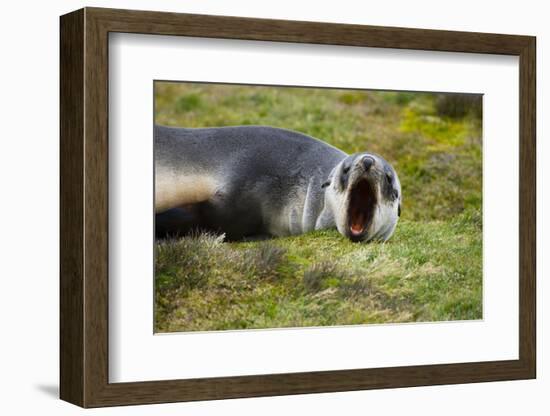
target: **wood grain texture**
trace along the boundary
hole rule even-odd
[[[519,227],[520,233],[520,247],[519,270],[520,286],[519,290],[520,300],[519,334],[520,340],[520,359],[529,370],[531,377],[536,378],[536,41],[533,37],[520,54],[520,102],[519,106],[520,122],[520,141],[519,145],[520,167],[520,183],[519,187],[520,205],[519,209],[520,215]]]
[[[85,89],[84,97],[85,101],[84,156],[85,162],[84,183],[85,187],[84,208],[85,251],[84,256],[84,288],[86,296],[84,306],[85,318],[85,359],[86,369],[84,381],[85,407],[95,401],[108,379],[108,32],[101,27],[101,23],[85,10],[85,47],[84,56],[86,64],[84,69]]]
[[[85,10],[102,24],[105,29],[112,32],[136,33],[215,38],[259,40],[268,41],[392,48],[497,54],[507,54],[518,55],[529,42],[529,37],[525,36],[434,30],[326,23],[220,16],[143,11],[133,11],[112,9],[88,8]]]
[[[350,25],[106,9],[88,8],[61,17],[61,396],[64,400],[87,407],[311,393],[534,378],[536,373],[535,294],[535,43],[534,37]],[[519,275],[520,295],[520,356],[518,360],[351,370],[127,383],[108,383],[108,36],[108,32],[118,32],[338,45],[515,55],[520,57],[520,265]]]
[[[83,154],[84,108],[84,80],[83,76],[84,62],[84,11],[78,11],[61,19],[60,26],[60,158],[60,398],[82,406],[84,402],[83,381],[85,370],[83,357],[84,343],[84,322],[83,307],[84,301],[83,278],[83,257],[84,249],[83,208],[84,186],[83,182],[84,162]]]

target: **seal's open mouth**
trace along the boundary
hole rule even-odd
[[[368,229],[372,221],[376,205],[376,193],[373,185],[366,179],[361,179],[351,188],[348,210],[348,223],[351,240],[358,241]]]

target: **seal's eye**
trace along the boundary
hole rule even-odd
[[[386,171],[386,178],[388,181],[388,182],[392,183],[393,177],[393,176],[392,172],[388,171],[387,173]]]
[[[348,178],[348,174],[350,170],[350,165],[346,166],[343,166],[341,175],[340,176],[339,181],[340,189],[343,190],[347,185]]]

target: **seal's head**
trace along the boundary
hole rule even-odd
[[[401,187],[397,174],[391,165],[380,156],[370,153],[356,153],[345,158],[333,169],[327,181],[323,185],[326,189],[325,198],[333,213],[336,225],[339,232],[354,241],[386,241],[394,232],[401,209]]]

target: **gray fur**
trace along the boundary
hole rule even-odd
[[[264,126],[244,126],[191,129],[156,126],[154,135],[155,145],[155,181],[157,188],[156,201],[163,199],[167,190],[175,195],[159,208],[157,203],[156,228],[158,234],[187,232],[194,228],[224,232],[229,239],[239,239],[257,236],[279,236],[300,234],[316,229],[337,228],[346,236],[345,225],[340,224],[348,216],[334,211],[344,209],[352,184],[345,188],[341,176],[344,163],[357,166],[367,152],[351,156],[319,140],[294,131]],[[372,169],[372,174],[380,184],[380,195],[389,203],[400,202],[400,187],[394,169],[379,156],[375,156],[379,166]],[[184,189],[176,189],[186,178],[193,178],[194,183],[202,183],[202,179],[213,186],[203,187],[189,196]],[[381,239],[388,239],[395,227],[395,223],[387,223],[376,231],[383,234]],[[386,170],[397,182],[384,183]],[[376,237],[373,233],[360,238],[366,240]],[[354,167],[355,181],[361,173]]]

